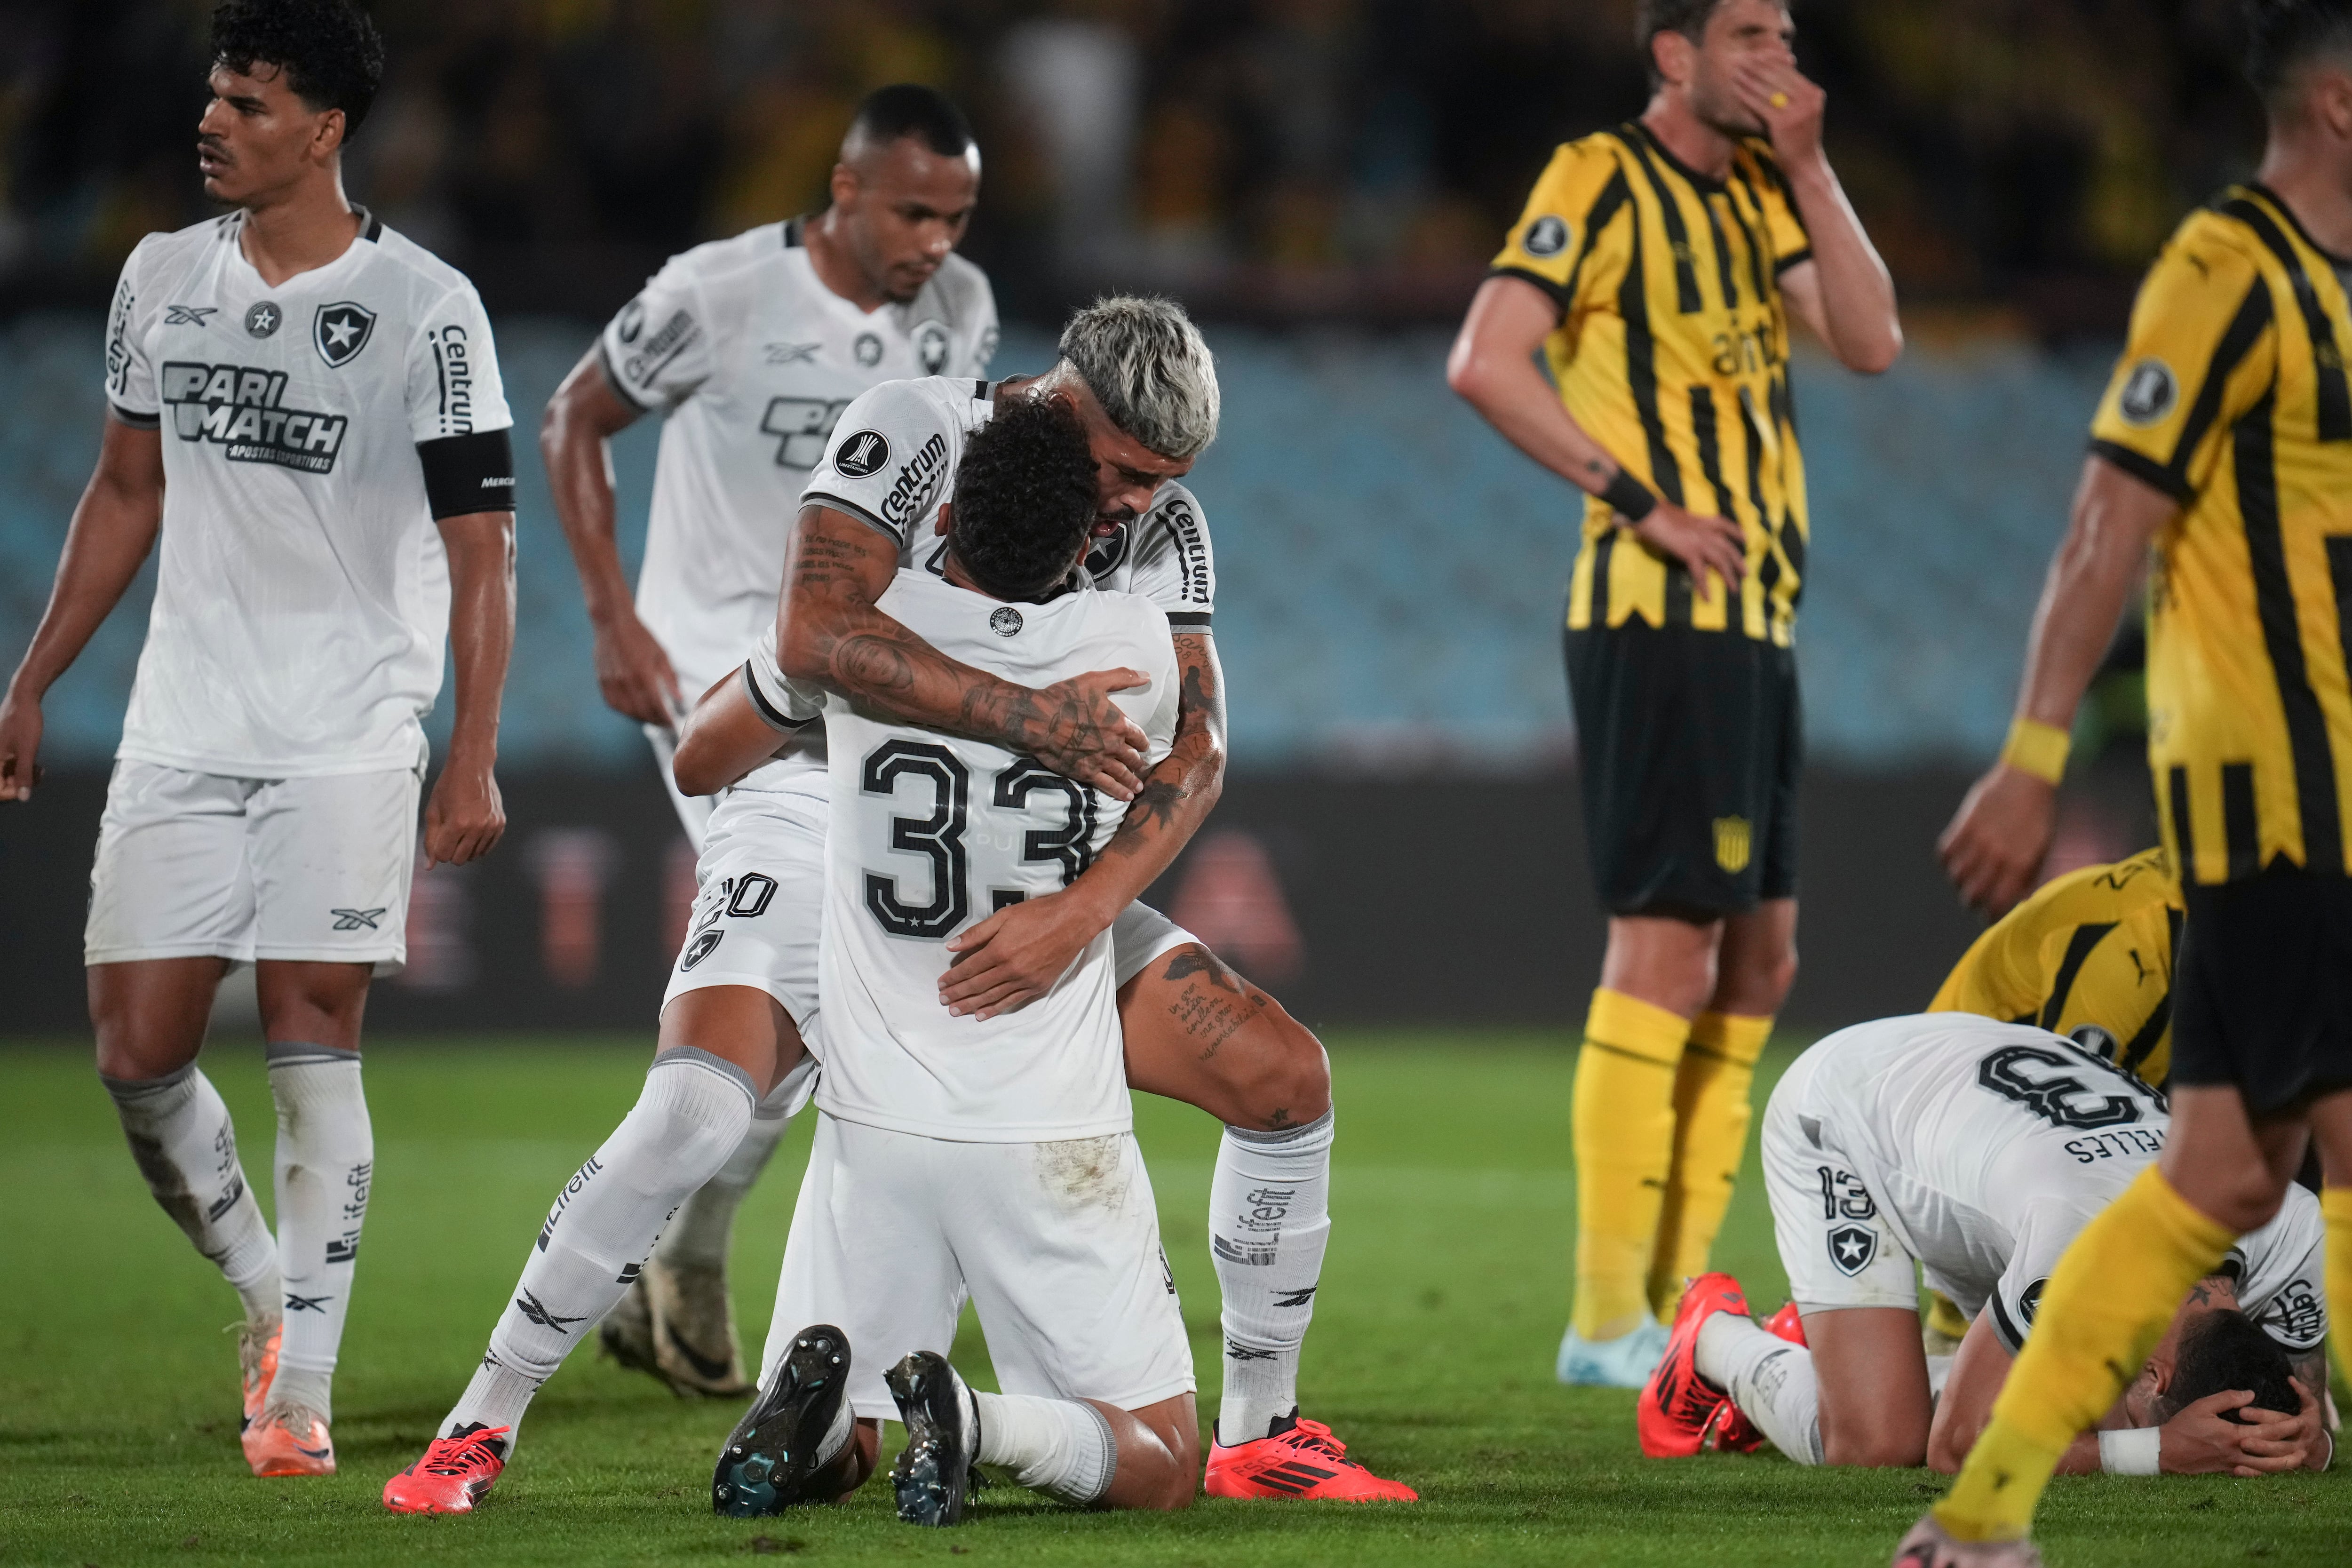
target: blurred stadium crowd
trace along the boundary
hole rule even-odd
[[[941,84],[970,107],[990,160],[983,210],[968,248],[992,272],[1011,317],[1051,318],[1071,298],[1107,282],[1180,288],[1206,314],[1437,319],[1454,314],[1552,144],[1637,110],[1644,92],[1627,0],[376,0],[393,58],[384,93],[353,150],[353,193],[477,277],[492,306],[601,312],[665,253],[815,204],[847,111],[865,89],[893,79]],[[2253,109],[2234,81],[2225,0],[1809,0],[1798,5],[1803,64],[1832,92],[1831,150],[1907,298],[2007,307],[2048,334],[2113,327],[2132,278],[2179,211],[2224,180],[2254,143]],[[16,0],[0,39],[0,301],[98,300],[135,237],[204,216],[187,153],[201,94],[205,0]]]

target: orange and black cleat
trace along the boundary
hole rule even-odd
[[[1203,1488],[1210,1497],[1238,1499],[1297,1498],[1313,1500],[1418,1501],[1418,1492],[1406,1485],[1379,1477],[1346,1457],[1346,1447],[1324,1423],[1300,1419],[1294,1414],[1276,1420],[1267,1436],[1230,1447],[1213,1440]]]
[[[476,1422],[430,1444],[421,1459],[387,1480],[383,1495],[383,1507],[393,1511],[443,1514],[469,1512],[501,1475],[510,1447],[510,1426],[488,1427]]]
[[[260,1416],[267,1404],[268,1391],[276,1372],[282,1332],[282,1322],[273,1321],[266,1322],[244,1322],[232,1326],[237,1334],[242,1391],[240,1434],[250,1429]]]
[[[1726,1310],[1748,1317],[1749,1310],[1737,1280],[1726,1273],[1706,1273],[1693,1279],[1677,1308],[1665,1351],[1637,1402],[1637,1432],[1643,1453],[1657,1458],[1692,1457],[1707,1445],[1711,1428],[1728,1404],[1726,1394],[1700,1375],[1694,1363],[1699,1330],[1708,1317]]]
[[[241,1433],[241,1445],[254,1475],[260,1477],[330,1476],[336,1474],[336,1460],[327,1421],[316,1411],[298,1403],[268,1405]]]

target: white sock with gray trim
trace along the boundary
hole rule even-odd
[[[1770,1333],[1738,1312],[1713,1314],[1702,1324],[1695,1349],[1695,1363],[1699,1373],[1727,1392],[1734,1405],[1787,1457],[1798,1464],[1818,1466],[1824,1462],[1819,1415],[1819,1385],[1810,1350]]]
[[[1231,1447],[1266,1436],[1272,1423],[1296,1411],[1298,1362],[1328,1244],[1330,1152],[1334,1138],[1334,1112],[1293,1129],[1267,1133],[1227,1126],[1220,1145],[1211,1189],[1210,1238],[1221,1293],[1224,1351],[1222,1396],[1216,1426],[1219,1442]]]
[[[284,1287],[284,1332],[268,1404],[305,1405],[331,1419],[331,1381],[347,1316],[373,1173],[373,1138],[358,1051],[303,1042],[271,1042],[267,1047],[269,1080],[277,1112],[275,1174],[278,1261]]]
[[[747,1194],[772,1159],[797,1110],[808,1100],[807,1084],[816,1067],[814,1058],[805,1058],[755,1108],[745,1136],[714,1175],[685,1199],[655,1251],[661,1261],[672,1268],[725,1268],[735,1215]]]
[[[517,1428],[533,1394],[617,1302],[651,1253],[668,1217],[685,1197],[709,1178],[740,1143],[756,1099],[750,1076],[731,1062],[697,1048],[681,1047],[656,1057],[636,1105],[559,1194],[522,1271],[516,1291],[493,1330],[485,1359],[439,1430],[446,1436],[469,1425]]]
[[[216,1089],[193,1062],[155,1079],[122,1079],[100,1075],[117,1111],[133,1156],[158,1203],[238,1292],[248,1321],[261,1324],[277,1319],[281,1309],[281,1287],[276,1242],[261,1215],[238,1159],[232,1119]]]
[[[978,1415],[980,1463],[1007,1468],[1016,1484],[1080,1507],[1099,1500],[1112,1484],[1117,1468],[1116,1442],[1107,1418],[1089,1404],[1031,1396],[992,1394],[971,1392]]]

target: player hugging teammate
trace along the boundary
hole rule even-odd
[[[197,129],[205,194],[234,209],[222,218],[142,240],[125,265],[108,321],[105,375],[108,413],[97,472],[76,510],[50,604],[0,706],[0,792],[24,801],[37,784],[41,695],[79,654],[162,536],[156,594],[97,843],[85,947],[99,1070],[153,1194],[242,1298],[243,1449],[257,1475],[333,1474],[331,1389],[371,1194],[374,1152],[359,1067],[360,1023],[372,975],[400,968],[427,747],[420,723],[442,685],[444,637],[456,651],[456,716],[449,750],[424,812],[425,858],[461,864],[489,851],[505,826],[491,763],[514,616],[509,427],[488,321],[465,278],[344,198],[340,161],[375,95],[383,55],[373,26],[348,0],[231,0],[215,13],[209,102]],[[278,1121],[274,1238],[248,1187],[226,1104],[196,1063],[218,982],[240,964],[253,964]]]

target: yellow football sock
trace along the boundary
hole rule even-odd
[[[2023,1537],[2057,1460],[2077,1434],[2092,1426],[2121,1394],[2126,1373],[2137,1372],[2191,1286],[2219,1265],[2236,1236],[2196,1209],[2151,1165],[2066,1250],[2041,1299],[2031,1334],[1993,1406],[1992,1419],[1969,1453],[1962,1471],[1934,1515],[1955,1537],[1970,1542]]]
[[[1585,1341],[1612,1340],[1636,1329],[1649,1313],[1645,1289],[1674,1150],[1675,1070],[1691,1026],[1679,1015],[1605,987],[1593,994],[1573,1092],[1572,1121],[1578,1187],[1574,1330]]]
[[[1750,1092],[1756,1066],[1772,1030],[1772,1017],[1706,1013],[1691,1022],[1688,1043],[1679,1061],[1673,1101],[1675,1119],[1672,1160],[1647,1286],[1649,1303],[1660,1321],[1670,1321],[1687,1279],[1705,1272],[1737,1182],[1751,1118]]]
[[[2352,1186],[2327,1186],[2321,1194],[2321,1205],[2326,1226],[2325,1281],[2329,1303],[2352,1303]],[[2352,1304],[2338,1310],[2346,1314],[2336,1321],[2332,1337],[2338,1371],[2347,1381],[2352,1381]]]

